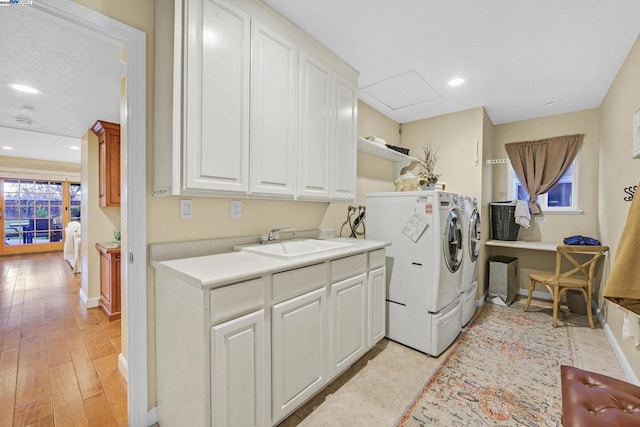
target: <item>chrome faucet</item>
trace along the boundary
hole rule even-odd
[[[296,230],[293,228],[278,228],[276,229],[272,229],[266,236],[266,240],[263,235],[263,238],[261,242],[262,243],[276,242],[278,239],[279,241],[280,233],[285,232],[289,232],[293,234],[291,235],[296,235]]]

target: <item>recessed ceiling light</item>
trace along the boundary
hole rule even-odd
[[[80,150],[80,147],[76,146],[69,146],[70,149],[75,150]]]
[[[12,83],[8,85],[15,90],[25,93],[32,94],[37,94],[41,91],[33,87],[26,85],[14,83]]]
[[[448,85],[453,87],[458,86],[464,83],[465,80],[462,78],[452,78],[448,83]]]
[[[559,102],[555,101],[549,101],[544,103],[545,106],[553,106],[557,104]]]
[[[14,149],[13,147],[7,146],[2,146],[3,151],[4,150],[8,150],[9,151]]]

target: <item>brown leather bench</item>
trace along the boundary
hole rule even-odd
[[[562,394],[562,422],[564,427],[577,427],[620,426],[618,427],[632,426],[636,427],[640,426],[640,387],[614,378],[564,365],[561,368]]]

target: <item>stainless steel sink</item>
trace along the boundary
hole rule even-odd
[[[241,250],[284,259],[288,259],[300,256],[312,254],[329,250],[351,246],[353,243],[339,242],[327,240],[305,239],[293,240],[250,246],[242,247]]]

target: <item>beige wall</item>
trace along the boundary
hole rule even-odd
[[[422,146],[429,144],[437,148],[439,160],[433,172],[440,174],[440,181],[446,182],[446,190],[475,197],[480,199],[482,191],[482,167],[481,163],[483,134],[484,108],[476,108],[469,110],[402,124],[402,145],[410,148],[410,154],[414,157],[422,153]],[[413,170],[416,174],[422,171],[417,165]]]
[[[492,166],[486,164],[486,160],[493,158],[493,147],[492,143],[494,136],[494,126],[486,111],[483,108],[483,128],[482,149],[480,159],[482,171],[481,188],[481,195],[478,199],[480,206],[480,216],[482,223],[481,227],[482,239],[483,242],[489,239],[490,235],[489,206],[492,196],[492,184],[493,170]],[[479,298],[484,295],[488,288],[488,264],[489,252],[483,244],[479,255],[477,275],[478,284],[477,297]]]
[[[575,112],[504,124],[495,126],[493,138],[493,157],[498,158],[507,158],[504,147],[506,143],[541,139],[556,136],[579,133],[586,135],[579,153],[578,180],[579,187],[578,208],[584,212],[580,214],[544,214],[545,223],[532,223],[529,229],[520,228],[519,240],[541,241],[561,243],[564,237],[578,234],[600,238],[597,232],[597,191],[599,132],[597,108]],[[493,248],[488,252],[492,255],[502,255],[518,257],[520,288],[525,291],[528,286],[528,275],[533,271],[552,271],[555,264],[554,252]],[[507,200],[508,164],[497,164],[491,166],[493,174],[493,200]],[[549,293],[543,286],[537,286],[536,291]]]
[[[616,250],[626,219],[630,203],[624,200],[623,188],[638,184],[640,177],[640,160],[632,160],[632,120],[634,113],[640,109],[640,84],[638,83],[640,74],[640,38],[637,39],[628,56],[609,89],[600,107],[600,148],[598,206],[598,216],[597,227],[604,243],[611,247],[610,260],[615,258]],[[633,339],[623,340],[621,336],[623,310],[616,305],[601,300],[601,306],[606,315],[607,322],[615,336],[637,377],[640,377],[640,352],[634,345]]]
[[[597,232],[598,152],[599,138],[598,109],[591,109],[576,112],[517,122],[495,126],[494,134],[493,151],[496,158],[507,158],[504,147],[506,143],[541,139],[556,136],[580,133],[585,135],[579,154],[579,185],[578,204],[583,213],[578,215],[563,214],[545,215],[546,223],[533,223],[530,229],[521,229],[519,237],[522,240],[561,242],[564,237],[577,234],[598,237]],[[507,177],[508,164],[498,164],[493,166],[493,200],[507,200]]]
[[[82,237],[81,250],[81,277],[82,289],[93,306],[97,304],[100,294],[100,256],[94,245],[99,242],[108,242],[112,240],[113,230],[120,227],[120,208],[100,208],[98,196],[99,192],[98,157],[99,148],[98,137],[89,129],[82,138],[82,191],[81,206],[82,212],[81,233]]]

